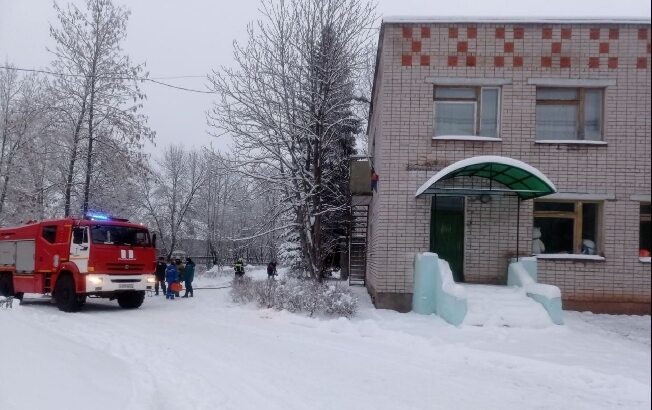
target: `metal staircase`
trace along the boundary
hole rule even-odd
[[[368,215],[369,205],[352,205],[351,210],[351,220],[349,246],[349,285],[358,285],[365,286],[366,282],[366,266]]]

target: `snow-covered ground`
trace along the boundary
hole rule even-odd
[[[193,299],[166,300],[161,296],[148,298],[140,309],[133,311],[120,310],[115,302],[90,301],[82,312],[74,314],[61,313],[52,304],[32,302],[0,311],[0,409],[177,409],[489,409],[570,408],[574,409],[651,408],[650,317],[594,315],[585,313],[565,312],[566,326],[529,327],[471,326],[452,327],[436,317],[373,309],[364,289],[354,289],[361,299],[359,315],[353,320],[317,318],[232,304],[227,289],[198,289]],[[230,270],[219,276],[197,279],[196,287],[222,287],[230,282]],[[265,278],[263,268],[247,273]]]

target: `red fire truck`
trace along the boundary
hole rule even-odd
[[[0,295],[21,298],[26,293],[50,294],[61,311],[71,312],[80,309],[88,297],[116,299],[122,308],[139,308],[144,301],[145,291],[153,289],[156,253],[155,246],[156,235],[151,235],[145,226],[99,214],[91,214],[82,219],[69,218],[34,222],[21,226],[0,228]]]

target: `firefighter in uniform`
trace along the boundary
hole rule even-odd
[[[243,277],[245,272],[244,267],[244,262],[242,258],[238,258],[238,259],[234,265],[234,270],[236,279],[242,278]]]

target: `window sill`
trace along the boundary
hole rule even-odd
[[[576,145],[592,145],[605,146],[609,144],[605,141],[580,140],[536,140],[535,143],[538,144],[553,144]]]
[[[571,254],[538,254],[534,256],[538,259],[561,260],[569,260],[590,261],[606,261],[605,257],[598,255]]]
[[[652,259],[651,257],[640,257],[639,260],[641,263],[646,263],[650,264]]]
[[[501,138],[491,137],[476,136],[454,135],[444,135],[440,136],[431,137],[433,141],[437,141],[441,140],[448,141],[464,141],[485,142],[501,142],[502,140]]]

